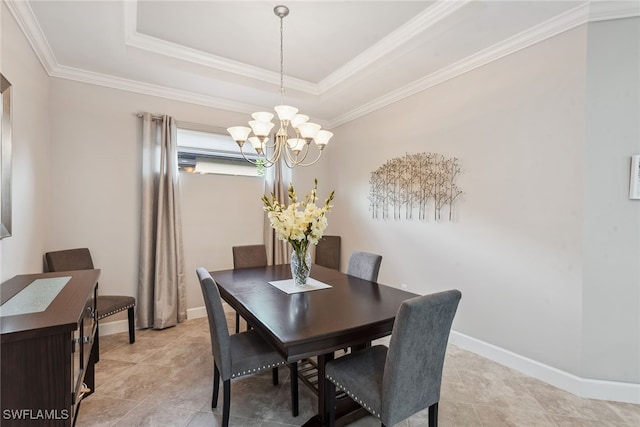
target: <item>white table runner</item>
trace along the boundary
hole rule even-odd
[[[65,276],[63,277],[43,278],[35,280],[15,295],[10,299],[0,306],[0,317],[40,312],[45,310],[69,281],[72,276]]]
[[[289,279],[267,282],[271,285],[275,287],[288,294],[300,293],[303,292],[313,291],[322,289],[331,288],[331,286],[327,284],[312,278],[308,278],[307,283],[303,286],[298,286],[295,284],[293,279]]]

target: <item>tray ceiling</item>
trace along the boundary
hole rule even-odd
[[[470,1],[451,1],[286,1],[291,13],[284,20],[284,40],[285,102],[296,106],[325,126],[334,127],[522,48],[592,20],[638,16],[638,1]],[[279,18],[273,14],[274,1],[82,1],[33,0],[6,2],[50,75],[247,113],[260,109],[270,109],[279,102]]]

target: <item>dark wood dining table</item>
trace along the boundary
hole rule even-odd
[[[333,359],[335,350],[364,345],[370,341],[390,334],[398,310],[402,302],[417,295],[409,292],[352,276],[317,265],[311,267],[311,277],[332,287],[325,289],[289,294],[269,284],[268,282],[292,278],[289,264],[263,267],[216,271],[210,272],[219,287],[222,298],[244,318],[290,362],[302,360],[317,355],[318,381],[317,385],[318,413],[303,426],[326,425],[326,409],[324,382],[324,363]],[[338,425],[343,425],[362,415],[362,411],[354,411],[353,401],[337,407]]]

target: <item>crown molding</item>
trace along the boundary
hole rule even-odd
[[[437,1],[435,5],[429,7],[402,26],[391,33],[319,82],[320,93],[323,93],[336,86],[365,69],[378,60],[409,41],[435,24],[439,22],[468,4],[472,0],[460,0],[458,1]]]
[[[590,4],[589,22],[596,22],[606,20],[619,19],[640,16],[640,2],[636,1],[631,1],[625,0],[621,1],[611,0],[592,0]]]
[[[564,13],[491,46],[411,83],[348,112],[330,122],[331,127],[336,127],[430,88],[499,59],[588,22],[589,12],[589,5],[584,3]]]
[[[126,91],[200,105],[236,112],[249,114],[262,109],[265,107],[200,94],[194,92],[171,88],[164,86],[147,83],[94,72],[65,66],[57,66],[49,75],[53,77],[70,80],[113,89]]]
[[[223,71],[279,86],[280,82],[280,74],[272,71],[208,53],[175,43],[160,39],[137,32],[137,1],[124,2],[124,20],[125,44],[129,46],[161,55]],[[287,77],[285,87],[313,95],[321,95],[318,85],[304,80],[291,77]]]
[[[322,126],[329,129],[339,126],[468,72],[585,23],[640,16],[640,7],[637,2],[605,0],[585,3],[545,22],[529,29],[400,88],[328,121],[318,121]],[[28,2],[4,0],[33,49],[48,75],[54,77],[77,81],[115,89],[133,92],[170,99],[247,114],[264,107],[141,82],[59,65],[38,23]],[[417,17],[422,24],[410,21],[416,27],[394,35],[395,40],[408,40],[411,34],[416,35],[420,25],[432,25],[435,19],[442,19],[443,14],[452,13],[452,9],[445,7],[446,1],[438,12]],[[125,12],[125,27],[132,29],[131,19],[135,23],[135,15],[131,14],[133,2],[124,2]],[[385,41],[378,52],[389,48]],[[376,50],[366,53],[372,57],[376,54]],[[362,65],[348,63],[350,67],[361,67]]]
[[[54,70],[48,74],[52,77],[90,84],[117,90],[121,90],[146,95],[224,110],[229,111],[246,114],[250,114],[254,112],[263,110],[265,106],[260,106],[252,104],[239,102],[217,97],[210,96],[188,91],[147,83],[65,66],[56,66]],[[313,120],[326,129],[329,123],[322,120]]]
[[[317,84],[305,80],[287,77],[285,87],[313,95],[319,96],[353,76],[398,47],[407,42],[430,27],[466,5],[470,0],[451,1],[447,0],[440,0],[402,26],[332,73]],[[276,85],[280,85],[280,77],[278,73],[250,65],[156,38],[137,32],[137,1],[124,2],[125,43],[129,46],[227,72]]]
[[[49,74],[58,64],[54,54],[34,14],[29,2],[23,1],[19,1],[5,0],[5,3],[28,41],[46,72]]]

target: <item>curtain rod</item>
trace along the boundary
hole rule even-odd
[[[152,114],[151,119],[155,121],[159,120],[163,120],[162,119],[163,116],[157,115],[153,115]],[[142,118],[143,116],[143,114],[142,113],[138,113],[135,115],[139,118]]]

